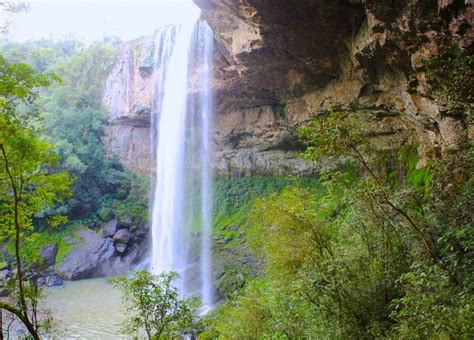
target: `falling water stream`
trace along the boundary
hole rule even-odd
[[[201,298],[203,305],[201,312],[205,313],[213,308],[210,242],[212,219],[212,206],[211,195],[212,175],[210,170],[212,149],[210,139],[212,120],[212,98],[211,94],[213,33],[204,21],[199,20],[199,9],[192,13],[183,13],[182,23],[162,28],[156,32],[154,42],[154,90],[150,133],[156,174],[151,202],[151,217],[152,252],[149,263],[152,271],[157,274],[164,271],[177,271],[181,278],[176,284],[183,296],[196,295]],[[67,282],[63,289],[48,289],[45,306],[54,311],[63,336],[70,338],[128,338],[116,335],[124,316],[124,307],[120,302],[120,294],[103,279],[93,279],[76,282]],[[114,94],[113,101],[117,105],[121,99],[128,103],[131,91],[129,79],[126,77],[124,92]],[[127,50],[126,58],[132,58],[131,50]],[[129,69],[125,69],[125,75],[130,75]],[[119,117],[121,112],[114,112]]]
[[[197,294],[201,299],[205,309],[212,308],[211,263],[210,248],[211,209],[211,183],[210,162],[211,148],[209,139],[212,104],[210,92],[212,42],[212,32],[206,24],[198,20],[200,11],[196,9],[182,24],[161,29],[156,35],[155,73],[151,139],[156,161],[156,175],[152,203],[152,240],[151,269],[155,273],[174,271],[181,275],[176,284],[183,295]],[[195,245],[198,238],[200,250],[196,260]],[[197,198],[195,192],[200,194]]]
[[[199,42],[203,42],[202,65],[203,69],[201,81],[202,86],[200,106],[201,112],[201,145],[200,150],[201,172],[201,215],[202,219],[201,260],[201,297],[204,304],[208,309],[212,309],[213,304],[212,285],[212,280],[210,244],[212,226],[211,181],[212,177],[211,172],[211,156],[212,152],[210,140],[210,135],[212,116],[212,95],[211,91],[212,59],[213,33],[205,23],[201,23],[199,31]]]

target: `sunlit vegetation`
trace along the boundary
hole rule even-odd
[[[214,181],[214,190],[213,194],[214,210],[214,214],[213,223],[215,228],[244,224],[247,219],[253,203],[254,199],[258,197],[264,198],[268,197],[271,193],[279,192],[289,185],[306,187],[317,184],[317,179],[308,177],[299,178],[297,177],[234,177],[232,178],[218,177]]]

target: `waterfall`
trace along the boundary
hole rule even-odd
[[[154,274],[172,271],[180,273],[180,278],[176,284],[183,296],[197,294],[202,300],[204,309],[211,309],[213,304],[210,243],[212,220],[211,183],[211,147],[210,138],[212,115],[212,98],[210,89],[212,73],[212,50],[213,34],[207,24],[198,20],[199,10],[180,25],[165,27],[158,31],[155,38],[155,63],[151,137],[156,167],[156,175],[151,207],[152,222],[151,226],[152,240],[151,269]],[[197,243],[200,252],[195,252]]]
[[[211,165],[211,155],[212,153],[210,139],[210,123],[212,119],[211,73],[213,33],[207,25],[202,23],[198,29],[200,46],[203,46],[201,65],[203,69],[201,80],[201,96],[200,100],[201,116],[201,146],[200,150],[201,172],[201,204],[202,232],[201,247],[202,251],[201,258],[201,298],[204,305],[208,308],[212,308],[213,300],[212,294],[210,241],[212,228],[211,179],[212,179],[210,171]]]

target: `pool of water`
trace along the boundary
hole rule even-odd
[[[109,339],[127,339],[130,338],[120,333],[120,325],[124,320],[126,316],[124,307],[121,301],[121,293],[104,279],[91,279],[72,282],[65,282],[64,288],[50,288],[46,290],[46,296],[42,306],[51,311],[54,319],[54,329],[57,330],[57,335],[50,338],[54,338]]]

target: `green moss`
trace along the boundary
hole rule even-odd
[[[214,230],[225,227],[244,224],[254,201],[257,197],[264,198],[268,197],[270,194],[279,192],[288,186],[310,187],[311,186],[319,185],[318,179],[311,177],[251,177],[231,178],[219,177],[214,180],[213,197],[214,204],[213,209],[214,218],[213,220]]]
[[[419,162],[420,158],[417,152],[412,148],[408,148],[401,151],[401,159],[405,164],[407,173],[406,178],[409,185],[418,190],[423,192],[427,192],[429,188],[433,172],[431,167],[429,165],[422,168],[417,169],[416,166]]]

